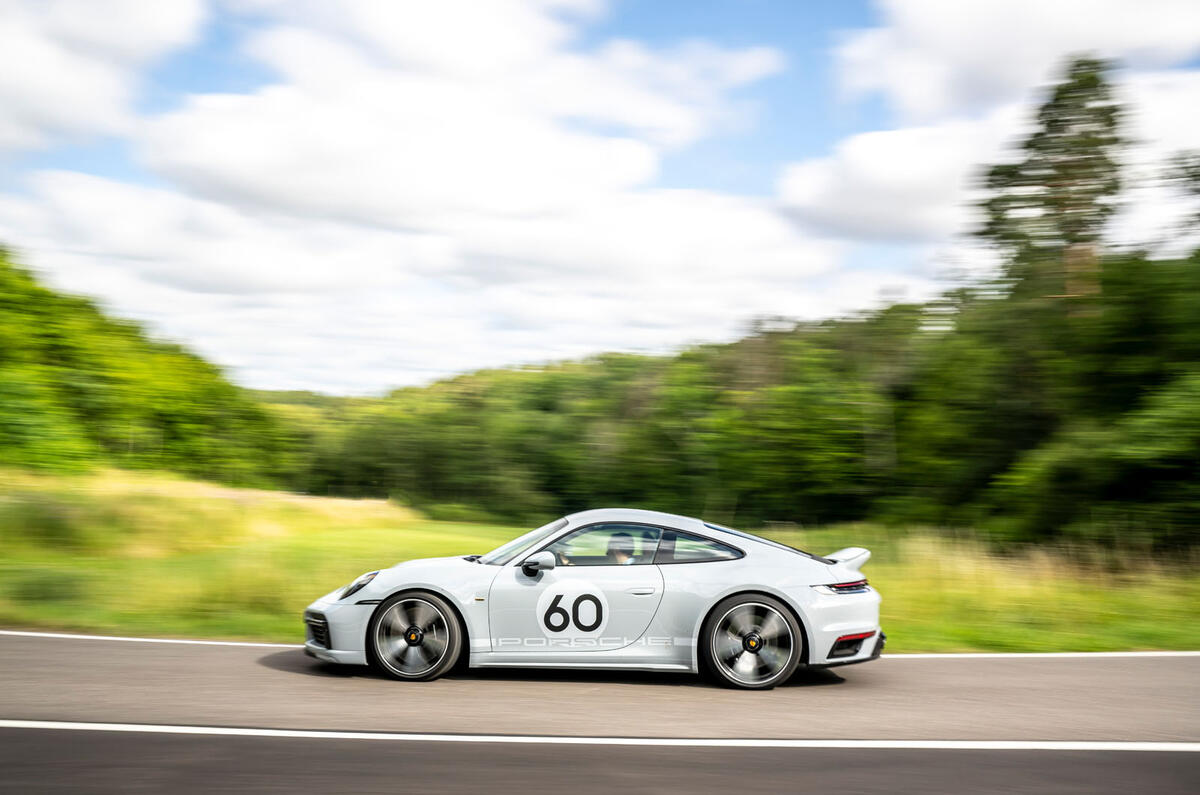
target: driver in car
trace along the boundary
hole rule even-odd
[[[617,565],[629,565],[634,563],[635,546],[633,537],[629,533],[619,532],[612,535],[607,546],[607,557]]]

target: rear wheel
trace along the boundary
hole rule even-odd
[[[444,599],[429,592],[412,592],[395,596],[382,603],[373,616],[368,627],[368,650],[371,663],[385,674],[397,679],[421,681],[434,679],[451,669],[458,659],[462,645],[463,631],[454,611]]]
[[[794,672],[799,664],[803,649],[803,633],[790,611],[778,600],[758,594],[734,595],[719,603],[706,621],[701,634],[701,653],[708,670],[724,684],[744,689],[767,689],[786,681]]]

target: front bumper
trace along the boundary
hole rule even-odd
[[[305,654],[322,661],[339,664],[366,665],[367,661],[364,651],[332,650],[318,645],[311,640],[307,640],[304,646]]]
[[[366,625],[374,609],[374,605],[341,602],[336,599],[337,591],[316,601],[305,610],[304,619],[306,634],[304,648],[307,655],[330,663],[365,665],[367,661],[365,646]]]

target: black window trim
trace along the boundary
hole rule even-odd
[[[687,565],[701,563],[717,563],[743,559],[747,555],[743,549],[719,539],[699,533],[674,527],[645,522],[610,519],[595,521],[577,528],[569,529],[547,542],[540,548],[523,556],[517,556],[523,560],[534,554],[547,550],[552,545],[572,534],[598,526],[617,524],[651,528],[660,531],[659,543],[661,547],[662,534],[669,531],[691,536],[716,543],[733,550],[737,553],[737,557],[690,561],[658,561],[658,547],[656,547],[654,559],[648,564],[633,564],[634,566],[643,565]],[[621,564],[604,563],[591,566],[579,566],[585,568],[608,566],[628,568]]]
[[[644,522],[613,520],[603,520],[594,522],[575,528],[571,528],[549,541],[536,551],[528,554],[525,558],[543,551],[547,551],[548,547],[567,537],[591,528],[599,526],[616,524],[652,528],[660,531],[659,542],[661,544],[661,534],[667,529],[662,526]],[[577,568],[588,568],[606,566],[629,568],[627,564],[602,563],[588,566],[580,566]],[[647,564],[631,564],[635,566],[644,565],[657,565],[653,559]],[[657,558],[657,544],[654,557]]]
[[[723,540],[692,531],[673,528],[664,528],[664,531],[668,529],[673,532],[709,541],[732,550],[738,554],[734,557],[726,558],[716,558],[705,560],[677,560],[658,562],[658,551],[656,550],[654,565],[685,565],[728,562],[743,559],[746,555],[744,550]]]
[[[558,526],[546,532],[549,535],[553,535],[553,539],[549,543],[562,537],[564,528],[569,530],[570,525],[569,517],[564,516],[546,524],[545,526],[556,525]],[[519,566],[522,561],[534,552],[525,551],[513,555],[504,562],[494,563],[488,563],[483,565],[493,565],[501,567],[509,567],[515,565]],[[487,553],[476,556],[481,559],[491,552],[496,550],[492,550]],[[515,538],[501,545],[501,548],[506,544],[516,540]],[[530,532],[539,529],[534,527]]]
[[[761,536],[746,531],[728,527],[707,521],[703,521],[704,526],[710,529],[730,534],[780,549],[796,553],[825,564],[832,564],[836,562],[810,552]]]

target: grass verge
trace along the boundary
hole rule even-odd
[[[298,642],[300,612],[313,599],[366,571],[411,558],[483,552],[520,533],[522,528],[430,520],[387,501],[332,499],[223,487],[165,476],[112,471],[72,478],[0,471],[0,625],[91,632]],[[821,554],[849,545],[867,546],[874,554],[864,571],[884,595],[883,622],[891,651],[1067,651],[1200,648],[1200,577],[1194,568],[1164,567],[1147,560],[1126,563],[1121,570],[1074,563],[1052,552],[1000,557],[981,546],[927,532],[890,530],[876,525],[858,524],[803,531],[781,529],[767,534]]]

